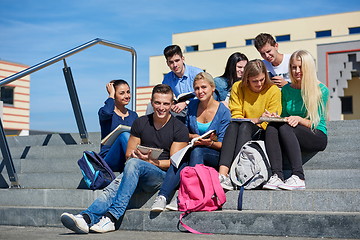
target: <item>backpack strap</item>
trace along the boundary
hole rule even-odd
[[[194,167],[197,174],[201,180],[206,179],[206,172],[208,172],[210,176],[211,183],[217,198],[219,199],[221,205],[226,202],[226,196],[223,189],[220,184],[218,176],[218,174],[216,171],[212,171],[211,167],[206,166],[202,164],[198,164]],[[193,211],[197,211],[203,207],[212,197],[213,196],[213,192],[208,190],[212,188],[210,187],[204,187],[205,195],[202,202],[197,206],[191,209],[188,210]],[[208,183],[201,182],[203,186],[206,186]]]
[[[109,173],[113,181],[116,177],[113,171],[112,170],[103,158],[97,153],[93,151],[89,152],[88,153],[93,155],[98,161],[103,168]]]
[[[190,227],[184,223],[183,222],[182,220],[184,216],[185,217],[191,212],[184,212],[182,213],[181,214],[179,219],[179,223],[188,231],[195,234],[214,235],[211,233],[203,233],[196,230]]]
[[[268,177],[269,179],[272,174],[271,168],[268,156],[266,150],[264,141],[260,140],[256,141],[253,141],[251,142],[258,145],[260,149],[258,149],[259,152],[263,159],[265,159],[264,163],[267,169],[268,175]]]
[[[238,197],[238,203],[237,210],[242,211],[243,197],[244,190],[244,186],[242,186],[241,185],[240,190]]]
[[[221,185],[219,181],[219,175],[217,171],[212,171],[210,168],[209,170],[211,177],[212,182],[215,193],[220,202],[219,202],[221,205],[225,203],[226,201],[226,196],[224,190],[221,186]]]

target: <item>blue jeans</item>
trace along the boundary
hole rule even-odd
[[[86,214],[90,217],[91,225],[97,223],[103,215],[108,212],[118,220],[124,213],[132,196],[135,191],[154,192],[159,189],[165,176],[166,172],[152,164],[136,158],[132,158],[127,161],[123,174],[121,174],[106,187],[101,195],[84,211],[80,214]]]
[[[197,146],[191,150],[190,154],[184,157],[188,157],[188,161],[184,161],[184,159],[177,170],[172,164],[166,173],[166,175],[160,190],[158,194],[165,197],[169,202],[174,194],[180,183],[180,173],[182,169],[186,166],[194,166],[197,164],[202,164],[218,169],[219,165],[219,160],[220,152],[216,150],[207,147],[201,146]]]
[[[115,141],[111,146],[111,147],[104,158],[105,161],[113,171],[122,172],[124,169],[126,158],[125,160],[125,155],[127,147],[128,140],[130,136],[130,132],[124,132],[119,135]]]

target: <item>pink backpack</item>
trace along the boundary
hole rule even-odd
[[[213,211],[219,209],[226,201],[226,196],[224,191],[219,182],[218,173],[214,168],[206,166],[202,164],[198,164],[194,167],[186,166],[180,173],[180,186],[178,194],[178,210],[184,212],[180,216],[179,222],[184,228],[193,233],[202,234],[202,233],[195,230],[188,226],[182,222],[183,217],[187,215],[191,212],[202,211]]]

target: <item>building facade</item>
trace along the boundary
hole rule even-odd
[[[343,13],[287,20],[252,24],[206,30],[173,34],[173,44],[179,45],[182,49],[184,53],[186,63],[203,69],[215,77],[223,74],[228,57],[235,52],[243,52],[249,59],[262,58],[253,45],[253,39],[260,33],[269,33],[274,36],[279,44],[279,52],[290,54],[299,49],[304,49],[309,51],[315,59],[318,67],[318,71],[319,80],[324,83],[329,87],[336,88],[332,93],[330,103],[330,120],[359,118],[359,115],[354,113],[360,111],[354,109],[360,109],[360,103],[352,94],[360,91],[357,64],[360,60],[359,55],[360,47],[359,43],[360,37],[360,11]],[[170,72],[163,55],[150,57],[149,68],[149,84],[153,86],[161,82],[165,73]],[[350,74],[345,75],[339,72],[344,63],[337,61],[330,61],[326,63],[326,54],[330,52],[335,52],[331,48],[337,49],[343,43],[345,44],[342,51],[351,52],[352,60],[348,60],[347,71]],[[321,65],[327,66],[327,69],[338,69],[336,73],[331,72],[331,76],[336,76],[342,74],[342,78],[348,78],[344,82],[352,83],[349,85],[345,84],[341,85],[329,85],[333,80],[326,80],[325,68],[319,67]],[[352,111],[342,111],[341,106],[352,101]],[[327,55],[332,59],[336,54],[332,53]],[[350,94],[354,97],[346,98]]]
[[[30,128],[30,75],[28,75],[11,83],[1,86],[0,99],[0,110],[2,123],[6,134],[9,135],[28,135]],[[21,64],[0,60],[0,80],[5,78],[21,71],[29,67],[29,66]]]

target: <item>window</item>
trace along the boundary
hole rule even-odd
[[[276,41],[279,42],[286,41],[290,41],[290,34],[286,35],[284,35],[276,36]]]
[[[342,114],[352,114],[353,112],[353,101],[352,96],[343,96],[345,97],[340,97],[341,101],[341,108]]]
[[[226,42],[219,42],[217,43],[213,43],[213,49],[226,48]]]
[[[247,46],[255,44],[254,43],[254,39],[246,39],[245,42],[246,47]]]
[[[4,104],[9,104],[13,105],[14,103],[14,87],[3,86],[5,87],[1,87],[0,96],[0,100],[3,101]]]
[[[186,46],[186,52],[193,52],[198,51],[198,45],[193,45],[189,46]]]
[[[349,28],[349,34],[359,34],[360,32],[360,27],[351,27],[353,28]]]
[[[332,34],[331,30],[326,30],[322,31],[317,31],[316,34],[316,38],[327,37],[331,36]]]

